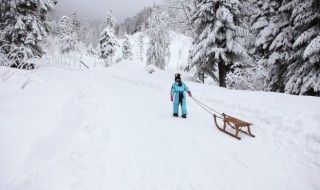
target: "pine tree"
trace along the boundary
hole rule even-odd
[[[132,57],[132,46],[129,39],[128,35],[127,34],[124,36],[124,40],[122,48],[123,58],[126,59],[130,59],[131,61]]]
[[[114,28],[116,23],[116,19],[112,16],[112,9],[110,9],[110,10],[107,14],[107,18],[104,24],[105,24],[105,27],[102,32],[100,36],[101,36],[99,44],[100,46],[100,55],[99,57],[106,60],[106,64],[107,64],[107,60],[111,60],[111,62],[116,50],[116,46],[119,46],[116,36],[114,34]]]
[[[149,47],[147,51],[147,65],[154,65],[159,68],[164,70],[168,63],[170,56],[170,51],[169,47],[170,43],[168,27],[168,23],[167,22],[168,16],[166,12],[155,7],[151,15],[148,19],[149,28],[147,32],[150,38]]]
[[[196,66],[197,70],[197,77],[203,80],[203,75],[208,75],[217,81],[216,71],[218,66],[219,79],[219,86],[226,87],[225,79],[230,67],[237,62],[241,63],[248,55],[247,51],[245,47],[246,43],[245,39],[251,35],[243,24],[243,15],[240,13],[244,12],[242,4],[236,0],[196,0],[196,9],[192,17],[195,28],[195,39],[193,43],[194,44],[190,55],[191,67]]]
[[[268,0],[264,1],[256,0],[250,0],[250,5],[246,8],[251,8],[252,13],[250,17],[251,32],[253,33],[255,41],[251,50],[250,50],[255,56],[255,62],[253,65],[257,68],[252,68],[260,70],[263,66],[265,68],[263,70],[269,75],[265,75],[265,79],[260,79],[264,81],[268,80],[267,84],[264,88],[264,90],[267,90],[283,92],[284,88],[284,73],[286,66],[286,62],[292,50],[292,43],[290,42],[292,37],[290,30],[289,14],[280,10],[283,0]]]
[[[108,13],[107,11],[106,21],[105,19],[104,23],[104,27],[112,28],[114,30],[116,26],[117,20],[113,17],[112,13],[113,11],[111,8]]]
[[[250,7],[248,6],[253,11],[250,17],[251,30],[254,36],[255,42],[251,51],[255,56],[255,62],[247,67],[242,65],[242,70],[236,68],[234,72],[235,76],[229,75],[228,78],[239,82],[239,84],[232,82],[232,87],[240,86],[249,86],[252,90],[255,85],[261,83],[258,86],[268,85],[260,90],[269,90],[279,92],[284,92],[294,94],[301,94],[320,95],[320,80],[319,73],[320,47],[319,43],[320,23],[320,2],[316,0],[267,0],[263,1],[259,0],[248,0]],[[262,78],[256,76],[265,77]]]
[[[114,30],[110,28],[106,27],[101,34],[100,45],[100,57],[101,59],[105,59],[107,61],[109,58],[112,62],[112,57],[114,56],[116,49],[115,49],[118,44],[116,37],[114,34]]]
[[[286,93],[297,94],[303,95],[304,94],[320,96],[320,0],[288,0],[281,8],[282,11],[291,11],[290,20],[292,26],[290,32],[294,41],[293,46],[294,52],[288,60],[288,66],[286,71],[285,90]]]
[[[26,63],[27,59],[37,57],[41,57],[44,53],[40,43],[48,34],[49,30],[49,25],[47,21],[48,17],[48,12],[53,9],[53,5],[57,1],[45,0],[40,0],[36,1],[32,0],[26,0],[22,1],[1,1],[0,4],[0,33],[0,53],[6,56],[10,60],[14,63],[10,65],[21,68]]]
[[[71,23],[72,30],[75,32],[78,37],[80,37],[80,30],[81,26],[79,16],[78,18],[77,12],[74,12],[72,16]]]
[[[64,35],[69,34],[73,31],[72,30],[70,20],[68,16],[61,16],[59,20],[57,26],[57,36],[60,38],[62,38]]]
[[[60,49],[61,53],[68,53],[71,51],[75,50],[77,45],[78,39],[78,37],[75,31],[74,31],[71,23],[69,17],[65,16],[62,16],[59,21],[58,30],[58,36],[60,39]]]
[[[255,55],[263,59],[269,59],[270,55],[273,52],[269,50],[271,45],[274,41],[278,34],[281,33],[282,29],[286,27],[289,23],[288,22],[288,16],[283,14],[279,9],[281,5],[282,0],[268,0],[264,1],[258,0],[251,1],[251,6],[254,7],[254,12],[250,17],[251,31],[255,37],[255,41],[254,46],[252,50]]]

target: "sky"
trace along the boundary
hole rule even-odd
[[[107,12],[111,7],[113,10],[113,14],[116,19],[120,23],[124,22],[125,18],[134,16],[137,13],[142,9],[147,6],[151,6],[155,0],[58,0],[58,3],[55,8],[54,15],[55,18],[58,18],[63,15],[72,15],[73,12],[77,11],[77,14],[81,17],[86,16],[90,21],[97,20],[103,20],[105,17]]]

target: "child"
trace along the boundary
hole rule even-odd
[[[181,75],[179,74],[175,74],[175,81],[172,86],[171,91],[171,100],[173,103],[173,115],[174,117],[178,117],[179,109],[179,103],[181,106],[182,114],[182,118],[186,118],[187,112],[186,101],[186,97],[184,92],[187,92],[191,98],[191,93],[185,83],[181,81]]]

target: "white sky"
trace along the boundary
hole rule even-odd
[[[89,20],[102,20],[106,17],[106,13],[111,7],[113,10],[113,14],[119,23],[124,22],[125,18],[134,16],[138,12],[144,7],[153,5],[154,0],[57,0],[59,1],[55,8],[54,14],[55,18],[59,17],[63,15],[72,15],[73,12],[77,11],[77,14],[81,17],[87,16]]]

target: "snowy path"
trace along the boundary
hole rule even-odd
[[[0,189],[47,190],[122,189],[140,190],[161,189],[205,190],[220,189],[318,189],[320,184],[319,141],[319,120],[314,119],[313,124],[318,126],[310,129],[313,135],[309,138],[303,135],[309,131],[299,126],[307,127],[308,122],[303,120],[320,115],[310,107],[309,112],[297,112],[298,102],[291,107],[292,112],[284,108],[286,112],[280,116],[281,106],[268,104],[275,98],[296,102],[300,97],[293,97],[286,95],[270,94],[271,98],[265,98],[262,106],[259,97],[263,98],[262,93],[229,91],[224,89],[207,89],[201,85],[189,82],[189,86],[194,95],[224,111],[241,117],[250,118],[254,124],[253,131],[258,138],[243,137],[241,142],[218,131],[214,126],[212,117],[205,112],[195,103],[188,99],[189,118],[185,119],[172,117],[171,104],[168,97],[171,80],[169,73],[157,73],[151,76],[142,69],[120,64],[106,71],[87,73],[79,72],[69,73],[62,71],[58,78],[46,75],[50,80],[50,88],[61,91],[60,98],[53,102],[62,106],[45,108],[33,112],[49,111],[53,115],[51,124],[41,123],[48,127],[28,148],[25,161],[21,158],[13,171],[0,172]],[[319,104],[320,100],[304,98],[303,104],[310,106],[312,102]],[[39,94],[40,98],[54,98],[49,93]],[[63,79],[70,79],[61,86]],[[6,143],[15,142],[7,139]],[[272,112],[277,106],[279,110]],[[33,130],[40,130],[34,126]],[[295,142],[296,138],[302,142]],[[67,75],[72,74],[72,79]],[[51,104],[44,101],[42,103]]]

